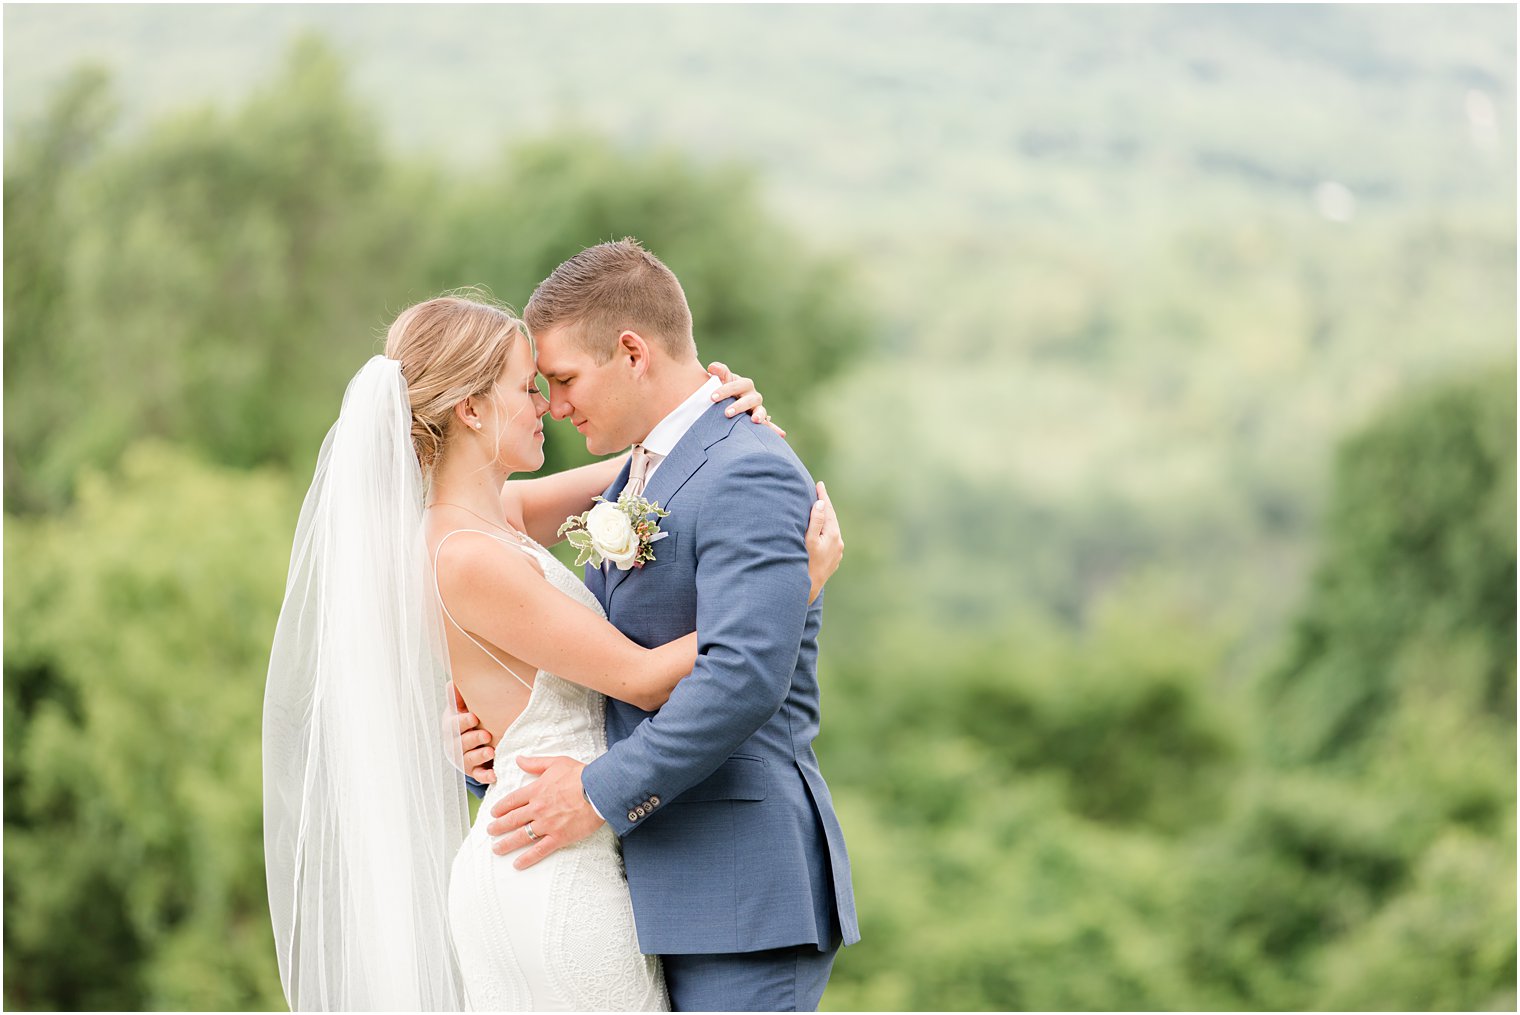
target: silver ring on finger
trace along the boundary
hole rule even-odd
[[[537,842],[540,837],[533,831],[531,821],[524,825],[524,829],[528,837],[530,842]]]

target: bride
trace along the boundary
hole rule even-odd
[[[500,308],[448,295],[410,307],[391,324],[385,348],[350,381],[338,419],[325,439],[298,524],[285,597],[272,649],[264,713],[265,866],[282,983],[293,1010],[645,1010],[669,1008],[657,959],[639,953],[617,839],[608,828],[522,872],[490,849],[490,802],[527,776],[499,771],[473,829],[468,827],[453,683],[500,756],[564,754],[587,762],[604,751],[603,694],[652,710],[662,703],[696,659],[696,635],[648,649],[631,642],[605,620],[595,599],[572,572],[546,551],[566,517],[586,510],[622,469],[618,458],[530,481],[508,478],[543,466],[543,400],[531,348],[519,321]],[[808,524],[812,599],[839,564],[842,547],[830,505],[821,497]],[[746,378],[732,378],[714,397],[741,396],[731,408],[766,422],[760,396]]]

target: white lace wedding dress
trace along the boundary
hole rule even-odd
[[[450,922],[471,1009],[506,1011],[607,1011],[670,1010],[659,959],[640,954],[618,839],[607,825],[577,844],[560,849],[526,871],[515,870],[512,856],[495,856],[487,830],[492,804],[531,778],[510,760],[519,755],[564,755],[588,762],[606,751],[603,696],[540,669],[531,685],[528,705],[497,742],[497,782],[488,789],[470,833],[455,858],[450,886]],[[602,615],[600,604],[578,578],[546,550],[525,537],[521,545],[491,533],[483,533],[533,555],[553,587]]]

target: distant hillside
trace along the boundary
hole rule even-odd
[[[1473,163],[1468,92],[1483,94],[1498,125],[1514,125],[1514,9],[1501,6],[1365,7],[651,6],[391,5],[80,6],[6,5],[5,14],[6,125],[37,105],[47,85],[80,60],[99,60],[116,70],[129,122],[195,101],[233,98],[270,72],[291,35],[313,29],[330,38],[352,63],[357,89],[371,102],[399,146],[420,148],[449,163],[480,163],[514,135],[578,121],[635,144],[666,144],[757,164],[798,212],[876,232],[864,219],[972,224],[996,213],[1043,218],[1110,213],[1145,197],[1144,179],[1155,171],[1184,186],[1206,185],[1297,197],[1323,177],[1340,179],[1369,200],[1399,202],[1502,195],[1504,181]],[[1054,176],[1077,171],[1112,176],[1100,191],[1064,188]],[[1513,135],[1505,134],[1496,167],[1513,169]]]

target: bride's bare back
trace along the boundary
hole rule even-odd
[[[499,744],[501,733],[513,723],[527,706],[538,671],[535,666],[460,626],[440,593],[439,604],[445,615],[445,631],[451,676],[459,693],[491,737],[489,744],[493,749]],[[482,548],[482,537],[510,547],[514,541],[512,537],[478,530],[450,529],[435,525],[436,532],[429,532],[429,543],[436,576],[440,554],[449,542],[463,540],[467,553]],[[545,595],[559,595],[543,577],[542,568],[533,557],[523,552],[524,559],[538,576]],[[517,536],[518,545],[526,547],[526,536]],[[442,593],[437,580],[434,589]]]

